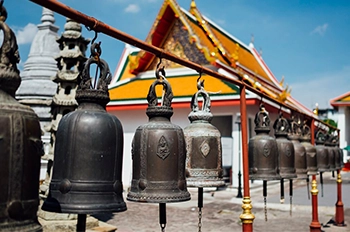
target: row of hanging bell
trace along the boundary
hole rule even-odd
[[[267,180],[280,180],[281,178],[278,168],[279,163],[278,156],[278,146],[275,138],[269,135],[270,129],[270,120],[269,115],[265,108],[263,104],[260,104],[259,110],[255,116],[255,129],[256,135],[252,137],[249,141],[248,145],[249,167],[249,176],[251,180],[263,180],[263,193],[265,209],[265,219],[267,222],[267,208],[266,204],[267,200]]]
[[[104,60],[99,58],[101,51],[99,44],[94,43],[91,47],[91,57],[86,62],[83,70],[80,74],[80,83],[76,95],[76,99],[79,104],[77,110],[66,114],[61,120],[59,124],[56,136],[55,154],[52,178],[50,185],[49,194],[42,207],[43,210],[61,213],[76,213],[80,215],[125,211],[127,209],[122,194],[123,189],[122,182],[123,134],[122,126],[117,117],[106,112],[106,105],[109,101],[108,85],[111,80],[111,74],[108,65]],[[90,76],[90,65],[95,64],[99,70],[99,76],[95,76],[94,82]]]

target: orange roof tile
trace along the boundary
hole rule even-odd
[[[120,101],[135,100],[145,100],[150,86],[156,78],[135,78],[124,84],[120,85],[109,90],[110,98],[112,102]],[[166,77],[170,84],[171,84],[173,93],[175,98],[187,97],[191,97],[197,90],[197,84],[198,75],[189,75],[183,76]],[[209,92],[219,92],[219,96],[226,95],[234,95],[239,93],[239,89],[235,86],[229,83],[227,83],[211,76],[203,75],[201,79],[205,80],[204,87]],[[157,91],[157,96],[161,97],[161,86],[157,86],[156,93]]]

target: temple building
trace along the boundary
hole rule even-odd
[[[344,148],[349,146],[350,144],[350,132],[348,128],[350,127],[350,92],[348,92],[330,100],[330,104],[337,110],[337,125],[340,130],[340,135],[339,144],[340,148]],[[349,149],[343,151],[344,153],[344,162],[345,162],[350,159],[350,154]]]
[[[43,8],[41,20],[41,24],[37,25],[38,29],[31,46],[28,58],[24,64],[24,68],[21,74],[22,83],[16,93],[16,97],[20,103],[30,106],[38,116],[40,121],[42,132],[42,139],[45,146],[45,153],[48,153],[50,138],[50,132],[45,131],[45,127],[51,122],[51,106],[52,98],[55,93],[58,85],[50,79],[57,74],[57,63],[55,58],[59,53],[59,48],[56,39],[59,37],[57,33],[59,29],[54,23],[55,23],[54,13],[50,10]]]
[[[290,94],[290,90],[283,86],[283,81],[279,82],[268,67],[259,53],[254,47],[253,42],[247,45],[201,14],[193,0],[188,11],[180,7],[175,0],[164,0],[154,23],[146,39],[147,43],[161,48],[186,60],[192,61],[233,79],[242,80],[271,97],[292,107],[303,113],[314,116],[313,112],[294,99]],[[137,127],[149,121],[146,115],[147,102],[146,98],[149,87],[155,79],[155,70],[159,61],[158,57],[132,46],[126,45],[109,88],[111,101],[107,106],[108,112],[114,114],[121,120],[124,130],[124,156],[123,179],[124,185],[130,185],[131,173],[131,142]],[[240,101],[239,97],[240,89],[231,83],[203,74],[201,79],[205,81],[204,87],[211,95],[211,111],[214,116],[212,123],[221,131],[223,150],[223,165],[228,176],[232,170],[232,177],[230,181],[233,187],[238,185],[237,174],[240,167],[240,153],[239,149],[240,123]],[[164,59],[160,65],[165,66],[166,76],[172,87],[174,97],[172,105],[174,112],[171,121],[183,128],[189,125],[188,115],[190,111],[190,103],[192,95],[197,91],[197,80],[200,75],[196,71]],[[246,96],[247,100],[248,133],[250,137],[254,136],[254,118],[262,101],[266,108],[270,113],[271,121],[271,135],[274,134],[272,127],[274,121],[277,117],[280,106],[247,90]],[[161,96],[160,90],[157,96]]]

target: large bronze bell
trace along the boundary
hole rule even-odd
[[[20,85],[21,80],[17,66],[19,59],[18,49],[15,35],[5,22],[7,16],[6,11],[1,2],[0,9],[0,14],[2,18],[0,21],[0,29],[3,33],[3,39],[0,51],[0,147],[0,216],[0,231],[43,231],[37,219],[37,213],[39,202],[39,197],[38,193],[39,185],[40,159],[43,152],[41,137],[41,131],[38,117],[30,107],[23,105],[16,101],[15,97],[15,93]]]
[[[306,121],[305,121],[302,127],[302,136],[300,137],[301,145],[303,145],[305,147],[306,155],[307,171],[307,175],[316,175],[318,174],[317,163],[316,148],[310,143],[311,141],[311,137],[310,128],[307,124],[306,126]]]
[[[273,126],[275,133],[276,141],[278,149],[278,165],[279,173],[281,177],[280,184],[280,202],[284,204],[284,179],[290,179],[290,204],[291,206],[293,191],[293,181],[292,179],[297,177],[295,167],[295,160],[294,147],[291,141],[287,139],[288,133],[290,130],[290,126],[288,121],[283,117],[282,113],[280,113],[278,118],[275,122]],[[292,207],[289,208],[292,209]]]
[[[317,168],[320,173],[321,193],[322,198],[323,196],[323,172],[329,171],[330,169],[329,159],[328,150],[324,145],[326,138],[324,133],[320,130],[316,132],[315,139],[316,147],[315,145],[317,161]]]
[[[325,140],[325,135],[321,130],[317,131],[315,140],[316,146],[315,145],[316,151],[317,163],[317,167],[320,172],[325,172],[330,170],[329,158],[328,153],[328,149],[324,146]]]
[[[278,149],[277,144],[275,139],[269,135],[270,129],[270,121],[268,113],[265,108],[261,103],[259,112],[256,114],[254,122],[255,122],[255,128],[256,136],[252,137],[249,141],[248,147],[249,155],[249,176],[251,180],[277,180],[281,178],[278,172]]]
[[[108,85],[111,79],[111,76],[108,65],[105,61],[97,57],[95,53],[95,49],[100,50],[98,44],[92,44],[91,49],[92,56],[87,61],[80,77],[81,79],[76,95],[76,99],[79,105],[76,111],[66,114],[61,120],[59,124],[56,137],[55,154],[52,179],[50,184],[49,195],[42,207],[43,210],[62,213],[75,213],[82,214],[114,212],[126,211],[126,206],[122,194],[123,189],[122,182],[123,134],[122,126],[119,120],[113,115],[106,113],[106,105],[109,101]],[[91,64],[96,64],[99,69],[100,76],[96,77],[93,83],[90,74],[90,68]]]
[[[185,175],[185,169],[186,149],[183,131],[180,127],[171,123],[170,119],[173,113],[171,103],[173,96],[171,87],[168,81],[164,78],[165,72],[161,68],[162,76],[157,70],[156,74],[157,78],[150,87],[147,98],[148,106],[146,113],[149,118],[149,122],[138,127],[134,136],[132,144],[132,155],[133,165],[131,189],[126,198],[131,201],[155,203],[163,203],[178,202],[190,200],[190,194],[187,190]],[[161,104],[159,107],[155,87],[162,84],[164,93]]]
[[[341,170],[344,166],[344,156],[343,149],[340,148],[339,143],[339,139],[337,136],[336,145],[338,150],[339,156],[339,164]]]
[[[225,184],[222,177],[223,172],[222,167],[222,154],[221,135],[219,130],[209,122],[212,120],[213,116],[210,110],[211,103],[209,95],[204,89],[203,85],[204,81],[198,81],[197,85],[198,91],[193,95],[191,103],[191,111],[188,117],[191,123],[191,124],[184,129],[184,133],[187,151],[186,162],[186,172],[187,186],[192,187],[215,187],[222,186]],[[199,110],[198,99],[200,94],[203,98],[202,108]]]
[[[282,179],[290,179],[295,178],[297,177],[295,168],[294,147],[292,142],[287,139],[288,133],[290,129],[289,122],[280,114],[279,118],[276,120],[273,126],[275,133],[276,141],[278,149],[279,165],[278,163],[279,173]]]
[[[307,171],[306,152],[305,147],[300,143],[299,139],[301,136],[301,131],[300,126],[297,120],[292,116],[291,122],[290,123],[291,127],[291,131],[288,135],[288,139],[292,142],[294,147],[295,161],[295,166],[297,177],[297,179],[307,179]]]
[[[342,162],[343,158],[343,154],[342,149],[339,148],[339,141],[338,136],[335,136],[334,139],[334,148],[333,148],[335,151],[335,169],[338,170],[342,168],[343,166]]]

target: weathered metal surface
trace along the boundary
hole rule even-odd
[[[222,148],[220,131],[210,123],[213,117],[212,113],[210,111],[210,95],[204,90],[203,81],[198,81],[197,85],[198,91],[192,96],[191,107],[192,110],[188,117],[191,122],[191,124],[184,129],[184,133],[187,151],[186,162],[186,174],[187,186],[192,187],[213,187],[222,186],[225,184],[222,177],[223,173],[222,166]],[[198,98],[200,94],[203,98],[202,109],[199,108]]]
[[[335,135],[333,141],[333,146],[335,147],[333,147],[335,155],[335,169],[338,170],[342,168],[343,166],[343,153],[342,149],[339,148],[339,141],[338,136]]]
[[[0,155],[1,159],[0,166],[0,231],[42,231],[41,225],[38,223],[37,214],[39,199],[38,191],[39,185],[40,157],[43,153],[40,125],[38,117],[30,107],[22,105],[15,100],[14,96],[21,82],[17,65],[20,59],[15,35],[5,22],[7,15],[6,9],[2,5],[2,0],[0,3],[0,28],[3,33],[3,41],[0,50],[0,123],[1,127],[0,132]]]
[[[116,212],[125,211],[126,207],[122,194],[123,188],[121,179],[122,169],[123,145],[123,133],[122,126],[119,120],[113,115],[106,113],[105,107],[109,100],[108,85],[111,79],[108,64],[103,60],[96,57],[95,49],[99,50],[98,44],[92,44],[92,57],[88,59],[85,65],[81,76],[81,80],[76,95],[76,99],[79,105],[76,111],[68,113],[61,119],[57,133],[55,149],[55,156],[52,179],[50,184],[49,195],[42,208],[43,210],[56,212],[85,214],[94,213]],[[94,84],[90,76],[90,64],[96,64],[100,69],[100,76],[95,78]]]
[[[320,172],[323,172],[330,171],[329,157],[328,153],[328,149],[324,146],[325,140],[326,139],[325,135],[322,131],[318,131],[316,134],[316,140],[315,138],[316,147],[315,145],[316,151],[317,163],[317,167]]]
[[[300,143],[299,139],[301,136],[301,131],[300,126],[296,118],[292,117],[291,122],[290,120],[291,129],[290,133],[288,135],[288,139],[292,142],[294,147],[295,161],[295,166],[297,177],[297,179],[306,179],[307,177],[307,171],[306,152],[305,147]]]
[[[278,167],[281,178],[288,179],[295,178],[297,177],[295,167],[295,155],[293,143],[287,139],[288,133],[289,129],[290,131],[290,126],[288,121],[280,114],[279,118],[275,121],[274,125],[273,125],[275,132],[276,141],[278,149]]]
[[[307,175],[314,175],[318,174],[317,163],[316,150],[315,146],[314,146],[310,143],[311,139],[310,127],[304,122],[303,126],[302,127],[302,135],[300,138],[301,144],[305,147],[306,155],[307,171]]]
[[[132,148],[133,170],[131,188],[127,196],[128,200],[132,201],[156,203],[165,203],[185,201],[190,200],[190,194],[187,190],[185,175],[185,168],[186,150],[183,130],[178,126],[171,123],[170,119],[173,113],[171,103],[173,96],[171,86],[164,76],[165,74],[164,69],[157,70],[156,73],[157,78],[150,87],[147,98],[148,106],[146,113],[149,118],[149,122],[138,127],[133,138]],[[156,85],[162,85],[164,93],[161,104],[159,107],[155,89]]]
[[[276,141],[273,137],[269,136],[270,128],[269,129],[270,121],[267,111],[261,103],[259,112],[255,115],[255,128],[256,136],[252,137],[249,141],[248,147],[249,155],[249,175],[250,179],[255,180],[276,180],[281,178],[278,172],[278,149]]]
[[[336,158],[335,160],[336,152],[334,148],[333,150],[334,146],[333,139],[333,135],[329,134],[326,135],[325,147],[326,147],[328,151],[329,162],[330,168],[329,166],[329,171],[335,171],[336,169]]]

